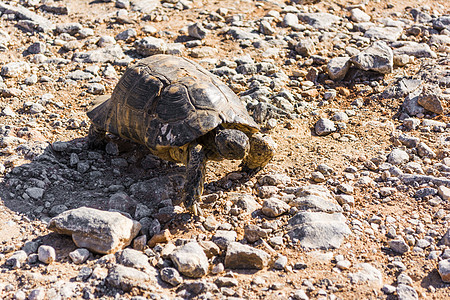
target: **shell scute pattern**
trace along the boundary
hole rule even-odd
[[[154,55],[142,60],[127,69],[114,90],[111,98],[91,110],[88,114],[93,123],[109,132],[135,141],[144,144],[151,149],[154,154],[165,157],[164,152],[173,147],[181,147],[201,137],[221,124],[227,128],[238,128],[244,132],[251,133],[258,131],[258,126],[249,115],[237,96],[224,84],[212,74],[196,63],[184,58],[165,55]]]

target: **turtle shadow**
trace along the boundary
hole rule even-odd
[[[450,287],[450,283],[447,283],[443,282],[437,268],[433,268],[425,277],[423,277],[420,283],[420,286],[426,289],[431,286],[433,286],[436,290],[439,289],[447,289]]]
[[[6,169],[0,190],[0,198],[5,206],[11,210],[25,215],[32,220],[37,219],[46,221],[64,211],[84,206],[105,210],[121,211],[136,219],[147,217],[154,218],[161,208],[171,206],[171,201],[179,198],[184,181],[185,168],[175,164],[161,160],[151,154],[143,147],[130,143],[122,145],[126,152],[111,155],[102,150],[88,150],[86,138],[78,138],[69,141],[37,146],[31,142],[18,146],[17,154],[6,158]],[[169,209],[166,213],[170,215],[176,214]]]

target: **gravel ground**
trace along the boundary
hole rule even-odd
[[[450,299],[450,6],[448,1],[365,1],[361,3],[339,1],[216,1],[182,0],[50,1],[29,0],[23,1],[0,1],[0,291],[1,299],[376,299]],[[85,114],[97,96],[110,94],[126,68],[144,57],[162,53],[191,58],[231,87],[263,131],[279,145],[273,160],[253,178],[238,170],[239,161],[208,162],[202,205],[203,216],[193,216],[177,205],[183,188],[185,167],[153,157],[143,146],[112,136],[106,149],[88,149],[86,137],[90,122]]]

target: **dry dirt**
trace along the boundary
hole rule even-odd
[[[358,86],[343,86],[339,83],[329,87],[342,92],[324,108],[317,109],[317,113],[306,113],[295,119],[279,119],[276,128],[264,131],[278,143],[278,150],[273,160],[260,174],[281,173],[289,175],[295,184],[310,184],[310,174],[323,162],[334,169],[334,180],[346,182],[343,172],[349,165],[361,165],[365,161],[393,148],[392,131],[401,123],[395,118],[403,99],[394,99],[383,101],[373,100],[369,94],[360,91]],[[85,142],[89,122],[85,112],[95,96],[86,93],[84,84],[68,85],[57,78],[64,78],[67,72],[85,67],[81,64],[72,63],[67,65],[32,67],[35,74],[51,76],[55,81],[27,86],[19,97],[1,98],[0,107],[10,106],[18,115],[14,118],[0,115],[0,124],[30,128],[22,137],[27,140],[51,143],[59,141]],[[77,248],[69,238],[51,233],[39,218],[33,219],[33,210],[43,210],[41,219],[50,208],[44,203],[25,201],[10,193],[13,188],[0,179],[1,200],[0,213],[0,243],[4,256],[0,262],[4,264],[10,253],[21,248],[24,242],[36,239],[55,248],[57,255],[56,262],[50,265],[39,264],[15,270],[0,266],[0,297],[10,299],[18,289],[28,291],[38,287],[49,288],[59,281],[71,281],[83,266],[73,264],[67,254]],[[301,287],[304,278],[318,284],[322,280],[332,280],[334,290],[327,291],[343,299],[364,299],[387,298],[380,289],[364,284],[352,284],[346,275],[335,271],[333,263],[320,261],[317,257],[295,245],[275,251],[286,256],[291,264],[302,262],[308,265],[306,269],[290,272],[267,270],[252,272],[232,271],[240,283],[241,297],[251,299],[287,299],[291,292]],[[95,36],[109,35],[113,36],[127,28],[137,28],[137,39],[146,35],[139,30],[145,25],[152,25],[160,31],[171,31],[176,35],[165,39],[175,41],[179,31],[188,23],[204,19],[202,11],[214,11],[224,6],[234,13],[244,13],[246,18],[257,19],[272,9],[281,10],[277,6],[265,1],[193,1],[193,8],[181,11],[170,9],[163,11],[170,21],[155,22],[139,20],[131,25],[105,22],[105,16],[117,10],[112,2],[74,0],[54,2],[69,6],[69,15],[44,14],[55,23],[77,22],[95,29]],[[410,197],[407,193],[397,193],[389,203],[374,201],[372,188],[355,188],[355,207],[347,215],[360,211],[363,219],[375,215],[391,215],[408,227],[407,221],[411,215],[433,216],[439,208],[444,208],[448,214],[449,207],[434,207]],[[387,248],[387,237],[375,231],[375,239],[366,234],[349,236],[340,248],[330,251],[335,255],[342,254],[353,264],[360,262],[370,262],[382,272],[384,283],[395,284],[397,271],[388,267],[394,256]],[[413,286],[421,299],[450,299],[450,286],[442,282],[437,271],[437,262],[410,251],[401,257],[407,268],[406,273],[414,280]],[[88,186],[86,178],[69,186],[50,186],[54,198],[50,205],[65,204],[69,209],[81,206],[104,207],[103,187]],[[356,141],[340,141],[338,136],[330,135],[323,137],[314,134],[314,124],[321,117],[329,117],[336,110],[352,109],[351,103],[362,96],[365,105],[350,120],[342,134],[354,134]],[[12,37],[8,50],[0,53],[0,66],[11,61],[23,60],[22,54],[32,42],[37,40],[37,33],[24,32],[12,22],[1,18],[0,27]],[[221,223],[233,222],[232,216],[223,213],[228,194],[234,191],[256,192],[247,181],[256,183],[257,177],[236,181],[219,192],[220,198],[215,205],[204,203],[205,216],[212,215]],[[261,54],[256,49],[246,50],[224,35],[210,35],[203,44],[218,49],[217,58],[231,60],[246,53],[259,62]],[[58,114],[58,120],[63,120],[63,126],[52,127],[52,119],[29,114],[22,110],[23,102],[39,100],[44,93],[54,94],[53,102],[61,102],[62,105],[48,107],[51,113]],[[228,181],[227,176],[236,170],[239,162],[225,161],[208,163],[205,194],[212,193],[210,186],[222,186]],[[394,11],[404,12],[406,7],[420,7],[425,1],[369,1],[365,11],[381,16],[388,16]],[[192,217],[183,225],[168,225],[176,239],[194,237],[205,233],[198,229],[198,219]],[[147,171],[131,166],[116,176],[111,171],[106,174],[119,184],[130,178],[152,177]],[[3,150],[0,161],[17,167],[27,165],[33,170],[34,160],[19,155],[11,161],[11,156]],[[335,8],[335,15],[346,16],[349,12],[341,8],[353,3],[342,1],[325,1],[315,5],[323,9]],[[418,136],[436,151],[442,150],[443,146],[433,133],[416,131],[410,134]],[[415,73],[420,68],[420,61],[385,76],[384,81],[389,82],[396,76]],[[150,172],[173,175],[182,174],[183,169],[170,163]],[[120,157],[143,157],[145,150],[140,147],[134,146],[121,152]],[[290,76],[295,70],[308,68],[285,65],[281,57],[275,59],[277,66]],[[73,53],[61,51],[59,46],[48,46],[48,50],[56,56],[70,59]],[[7,86],[19,88],[27,74],[17,78],[3,78]],[[442,221],[424,219],[425,223],[436,223],[436,229],[442,236],[449,226]],[[100,81],[106,88],[106,94],[111,92],[119,78],[110,78]],[[261,287],[250,284],[255,275],[266,278],[266,284]],[[310,293],[311,298],[319,297],[317,291],[327,286],[326,282],[316,285],[316,290]],[[133,294],[147,296],[147,291],[134,290],[122,297],[129,298]],[[449,9],[448,1],[434,1],[426,4],[433,7],[440,4]],[[174,296],[176,288],[161,288],[162,294]],[[254,218],[239,217],[239,224],[255,223]],[[74,129],[67,126],[72,118],[82,125]],[[114,66],[120,77],[126,67]],[[275,283],[283,283],[279,289],[269,288]],[[111,299],[115,296],[105,292],[103,299]],[[238,240],[243,239],[243,229],[238,230]],[[438,119],[448,123],[450,118],[445,115]],[[9,283],[13,286],[12,292],[4,289]],[[428,288],[430,283],[436,288],[432,293]],[[284,223],[288,216],[276,218]],[[291,88],[292,93],[300,92],[299,88]],[[7,167],[5,176],[13,170]],[[100,256],[93,256],[91,262]]]

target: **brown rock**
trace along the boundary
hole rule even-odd
[[[418,98],[418,104],[425,108],[427,110],[433,112],[437,114],[443,114],[444,112],[444,101],[445,101],[443,97],[439,87],[435,86],[426,86]]]
[[[159,243],[166,243],[172,239],[172,236],[169,230],[167,229],[155,235],[149,240],[148,245],[151,248],[155,246]]]

